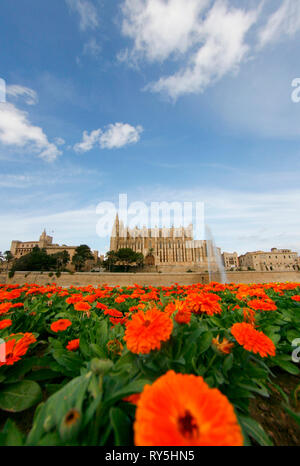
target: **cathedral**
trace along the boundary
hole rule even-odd
[[[134,228],[125,227],[123,223],[117,215],[113,228],[110,243],[110,251],[117,251],[122,248],[130,248],[136,252],[140,252],[144,255],[146,270],[153,271],[169,272],[186,271],[199,271],[203,272],[218,269],[217,260],[217,256],[221,257],[221,250],[218,248],[213,248],[213,244],[209,241],[193,239],[193,226],[192,224],[187,227],[173,228],[149,228],[145,227],[141,228],[136,227]]]

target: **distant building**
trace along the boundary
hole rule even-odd
[[[199,240],[193,240],[193,224],[187,227],[171,228],[149,228],[145,227],[141,228],[136,227],[132,229],[124,226],[117,216],[114,225],[110,243],[110,250],[117,251],[122,248],[129,248],[144,255],[146,269],[169,272],[175,271],[199,271],[218,270],[216,256],[221,256],[221,252],[220,248],[213,248],[211,241]]]
[[[222,254],[223,264],[225,268],[225,270],[229,271],[231,270],[235,270],[239,268],[239,258],[237,252],[231,253],[223,252]]]
[[[240,267],[244,270],[267,271],[280,271],[299,270],[299,260],[298,253],[294,252],[289,249],[282,249],[272,248],[270,252],[259,251],[249,252],[243,255],[239,256],[239,263]]]
[[[31,252],[37,246],[41,249],[45,249],[48,254],[53,254],[64,251],[68,252],[70,256],[70,262],[72,259],[78,246],[72,246],[53,244],[53,237],[47,235],[45,229],[40,237],[38,241],[21,241],[15,240],[11,242],[11,246],[10,250],[14,258],[17,259]],[[98,251],[93,251],[94,262],[98,262]]]

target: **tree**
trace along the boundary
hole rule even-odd
[[[66,265],[68,264],[70,260],[70,256],[68,252],[69,251],[64,250],[61,252],[59,252],[52,255],[53,259],[54,257],[56,261],[56,269],[58,270],[65,269]]]
[[[56,260],[54,256],[48,255],[45,249],[41,249],[36,245],[31,252],[21,257],[14,262],[12,269],[14,271],[46,271],[55,269],[56,265]]]
[[[4,252],[4,256],[6,261],[9,263],[13,260],[13,256],[11,252],[11,251],[8,250]]]
[[[144,255],[141,253],[136,253],[136,261],[135,261],[137,265],[137,266],[142,267],[144,264]]]
[[[80,246],[76,248],[75,253],[72,259],[72,263],[75,267],[76,271],[81,271],[87,260],[91,260],[95,258],[94,257],[90,249],[87,245],[80,245]]]
[[[11,251],[8,250],[4,252],[4,256],[6,264],[6,269],[8,272],[9,266],[9,265],[13,260],[14,259],[12,254]]]
[[[112,270],[112,269],[116,263],[118,258],[117,259],[117,255],[115,251],[108,251],[106,254],[106,258],[103,263],[103,265],[110,273]]]

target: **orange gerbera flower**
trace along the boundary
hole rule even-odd
[[[250,324],[246,323],[235,323],[231,328],[231,332],[239,344],[244,347],[248,351],[250,351],[256,354],[258,353],[262,357],[275,356],[276,350],[275,346],[271,339],[266,335],[264,333],[257,330]]]
[[[123,318],[124,316],[122,312],[117,310],[118,309],[108,309],[104,311],[104,315],[109,315],[110,317],[119,318]]]
[[[243,446],[243,437],[233,407],[225,396],[217,389],[211,389],[200,376],[181,374],[177,374],[173,371],[169,371],[154,382],[151,386],[146,385],[137,404],[136,419],[134,426],[135,445],[140,446]]]
[[[219,334],[217,337],[212,340],[212,344],[222,353],[226,354],[230,354],[231,353],[231,349],[234,347],[234,343],[231,343],[225,338],[224,337],[222,342],[219,341]]]
[[[277,310],[277,307],[275,303],[270,299],[263,300],[259,299],[255,299],[248,302],[248,306],[252,308],[252,309],[266,311],[273,311]]]
[[[12,304],[10,303],[3,303],[1,304],[0,305],[0,315],[3,314],[7,313],[10,309],[12,306]]]
[[[186,301],[175,300],[175,302],[168,303],[164,310],[165,313],[169,316],[173,315],[176,311],[175,317],[175,321],[180,324],[186,324],[190,322],[191,318],[191,312],[192,312]]]
[[[137,354],[141,353],[144,354],[148,354],[151,350],[160,349],[161,345],[161,342],[169,340],[173,327],[173,323],[169,316],[155,308],[152,308],[145,312],[139,310],[126,324],[126,329],[124,339],[126,341],[127,347],[130,351]]]
[[[51,328],[52,331],[56,333],[61,331],[65,331],[68,327],[72,325],[72,323],[70,320],[66,319],[61,319],[57,321],[52,323],[50,328]]]
[[[12,320],[8,319],[0,321],[0,330],[1,330],[5,329],[11,326],[12,324]]]
[[[75,304],[74,305],[74,309],[78,311],[82,311],[89,312],[91,308],[90,304],[86,303],[88,302],[81,301]]]
[[[79,349],[80,341],[80,339],[75,339],[70,341],[69,341],[66,347],[69,351],[77,351],[75,350]]]
[[[74,304],[80,302],[78,301],[82,301],[83,297],[82,299],[82,294],[75,294],[66,299],[66,302],[69,304]]]
[[[97,309],[104,310],[108,309],[108,306],[102,303],[98,302],[96,306]]]
[[[30,333],[21,334],[11,335],[10,337],[14,336],[17,337],[9,340],[1,344],[0,345],[0,357],[1,355],[0,363],[0,367],[4,365],[12,365],[16,362],[20,360],[22,356],[26,354],[30,345],[31,344],[36,342],[35,337]],[[4,354],[4,361],[1,359]]]
[[[122,303],[126,300],[126,297],[123,296],[119,296],[115,298],[115,303],[121,304]]]
[[[187,301],[188,305],[190,306],[192,311],[196,313],[205,313],[208,315],[220,314],[223,311],[219,303],[221,299],[218,295],[211,293],[201,293],[199,294],[192,294],[188,296]]]
[[[291,299],[297,302],[300,302],[300,295],[294,295],[296,296],[292,296]]]

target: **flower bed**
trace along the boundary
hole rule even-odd
[[[46,287],[34,285],[0,285],[0,425],[0,445],[117,445],[168,446],[273,444],[272,438],[253,417],[253,399],[265,399],[267,403],[274,390],[279,394],[282,408],[292,421],[299,424],[300,415],[297,411],[300,372],[297,360],[300,335],[300,284],[239,285],[211,283],[210,285],[174,286],[161,288],[133,286],[125,288],[106,286],[62,289],[54,284]],[[279,381],[282,374],[289,374],[294,381],[292,398],[288,397]]]

